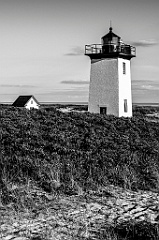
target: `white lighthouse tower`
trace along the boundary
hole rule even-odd
[[[89,56],[91,60],[91,71],[89,93],[89,97],[88,110],[93,113],[110,114],[120,117],[122,116],[127,117],[132,117],[132,104],[131,81],[131,73],[130,62],[131,58],[136,56],[136,51],[135,47],[126,44],[122,42],[120,37],[113,33],[111,26],[109,29],[109,33],[102,37],[102,44],[94,44],[85,46],[85,55]]]

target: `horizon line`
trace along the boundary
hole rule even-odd
[[[67,102],[63,101],[65,102],[53,101],[48,101],[44,102],[38,102],[41,104],[49,104],[47,105],[52,104],[60,104],[65,105],[69,104],[73,104],[77,105],[75,104],[79,105],[82,104],[86,105],[89,103],[87,102],[79,102],[81,101],[77,102]],[[133,102],[132,105],[159,105],[159,102]],[[2,104],[11,104],[14,102],[9,102],[9,101],[7,102],[0,102],[0,106]]]

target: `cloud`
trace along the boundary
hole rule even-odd
[[[12,84],[0,84],[0,87],[5,87],[9,88],[7,87],[12,88],[25,88],[36,87],[33,85],[26,85]]]
[[[84,49],[82,47],[78,46],[77,46],[73,48],[72,49],[70,53],[67,53],[64,55],[69,56],[77,56],[84,55]]]
[[[132,89],[135,91],[159,91],[159,81],[151,80],[135,80],[133,81],[132,82]]]
[[[153,39],[148,39],[150,40],[141,40],[132,42],[128,42],[132,45],[138,47],[148,47],[158,45],[159,43],[157,40]]]
[[[36,93],[36,96],[43,97],[44,97],[44,100],[45,101],[46,101],[45,99],[50,98],[52,98],[52,101],[64,101],[64,99],[70,98],[74,98],[81,97],[81,100],[79,101],[86,101],[88,97],[88,90],[85,89],[82,91],[71,89],[67,89],[69,90],[60,90],[56,91],[56,90],[49,91],[46,93],[47,92],[42,92]]]
[[[89,84],[89,81],[75,80],[77,81],[73,80],[64,80],[60,82],[63,84],[76,84],[74,85],[78,84],[77,85]]]

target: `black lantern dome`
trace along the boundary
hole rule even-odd
[[[103,36],[101,40],[102,40],[102,52],[105,53],[115,52],[117,51],[117,47],[121,44],[120,43],[121,38],[117,35],[112,32],[113,28],[112,30],[112,27],[109,28],[109,33]]]
[[[117,35],[112,32],[113,28],[112,30],[112,27],[109,28],[109,33],[103,36],[102,39],[102,45],[109,44],[118,44],[118,42],[119,42],[121,38]]]

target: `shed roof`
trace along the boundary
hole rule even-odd
[[[19,107],[24,107],[30,99],[31,98],[33,98],[35,102],[39,105],[41,105],[39,103],[33,95],[22,95],[24,96],[20,96],[13,102],[12,106]]]

